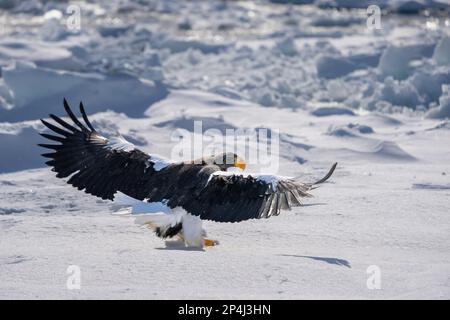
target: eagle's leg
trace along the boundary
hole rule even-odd
[[[211,239],[207,238],[207,234],[205,229],[202,229],[203,243],[204,246],[207,247],[211,246],[215,246],[219,244],[219,241],[214,239]]]
[[[216,240],[206,238],[206,233],[202,226],[202,220],[198,216],[194,216],[190,214],[185,214],[182,219],[182,229],[178,236],[183,240],[187,246],[192,247],[208,247],[216,245],[220,243]]]
[[[208,247],[215,246],[219,244],[219,241],[214,239],[203,238],[203,245],[204,247]],[[179,233],[177,236],[177,237],[179,241],[183,241],[186,245],[190,246],[192,245],[188,242],[187,242],[182,233]]]

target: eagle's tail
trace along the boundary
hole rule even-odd
[[[182,223],[182,214],[176,213],[170,213],[170,214],[159,212],[161,213],[146,214],[138,215],[135,220],[135,223],[142,226],[146,226],[150,229],[154,231],[158,237],[165,238],[171,238],[179,234],[183,226]]]
[[[311,186],[314,186],[323,183],[329,179],[332,175],[336,168],[337,164],[337,162],[333,164],[329,171],[324,177],[317,181],[311,184]]]

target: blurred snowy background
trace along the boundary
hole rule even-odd
[[[106,0],[96,1],[0,0],[0,298],[19,297],[169,297],[312,298],[316,297],[363,298],[449,298],[450,181],[450,0],[346,0],[198,1]],[[292,175],[305,174],[305,180],[319,175],[334,161],[341,163],[331,183],[319,189],[314,204],[271,220],[244,223],[237,226],[213,224],[207,227],[224,243],[206,254],[155,250],[161,241],[127,221],[110,216],[108,204],[78,192],[52,176],[36,144],[43,140],[36,132],[44,129],[38,120],[52,113],[63,116],[63,96],[74,106],[82,99],[96,126],[106,133],[117,131],[144,150],[170,156],[172,131],[176,128],[192,129],[193,120],[203,120],[203,128],[253,128],[266,127],[280,130],[280,174]],[[64,289],[66,267],[71,263],[80,264],[90,285],[78,294]],[[384,276],[383,290],[367,290],[366,267],[379,264]],[[375,4],[381,9],[380,29],[368,27],[367,7]],[[147,273],[149,264],[158,270],[158,275]],[[171,279],[171,284],[157,282],[156,278]],[[186,279],[197,279],[195,287]]]
[[[50,112],[61,114],[61,99],[66,96],[73,104],[83,100],[91,113],[108,110],[123,113],[128,117],[142,117],[149,106],[164,99],[174,89],[193,89],[240,101],[248,101],[262,106],[311,111],[321,106],[347,108],[347,113],[355,111],[376,111],[385,114],[399,113],[419,117],[443,119],[450,116],[450,37],[450,2],[442,0],[384,1],[319,0],[285,1],[92,1],[75,2],[34,0],[20,1],[0,0],[0,141],[3,151],[20,140],[29,152],[36,151],[34,133],[28,130],[32,124],[22,122],[48,116]],[[39,166],[43,162],[30,153],[21,162],[22,154],[4,155],[0,161],[0,173]],[[366,7],[375,3],[381,10],[381,29],[368,29]]]

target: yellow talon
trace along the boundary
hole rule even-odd
[[[206,247],[218,245],[220,243],[216,240],[210,239],[204,239],[204,246]]]

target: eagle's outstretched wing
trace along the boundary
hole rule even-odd
[[[289,178],[270,175],[252,175],[230,174],[227,172],[216,172],[211,175],[206,185],[191,200],[182,204],[182,207],[192,214],[196,215],[205,220],[211,220],[219,222],[237,222],[250,219],[261,218],[268,218],[275,215],[279,215],[281,210],[289,210],[293,207],[301,206],[303,197],[311,197],[309,191],[313,189],[319,184],[325,182],[333,173],[338,163],[334,163],[328,173],[321,179],[313,183],[301,183],[298,178]]]
[[[42,136],[60,144],[39,144],[42,147],[50,149],[54,152],[42,154],[51,159],[45,163],[53,168],[57,177],[62,178],[71,176],[68,183],[90,194],[106,199],[113,199],[116,192],[120,191],[132,197],[142,200],[147,196],[149,190],[147,186],[148,182],[156,172],[170,165],[141,151],[121,137],[117,136],[107,139],[97,132],[88,119],[82,103],[80,103],[80,111],[84,120],[85,125],[75,116],[64,98],[64,108],[75,125],[71,125],[53,114],[49,116],[61,127],[41,119],[44,125],[58,135],[52,135],[41,132]]]
[[[87,193],[106,199],[112,200],[118,191],[136,199],[151,202],[163,202],[171,208],[180,207],[202,219],[220,222],[235,222],[257,218],[266,218],[279,214],[281,210],[301,205],[302,198],[310,196],[309,192],[314,186],[327,180],[336,168],[335,163],[326,176],[314,183],[302,183],[296,178],[286,178],[268,175],[242,175],[225,172],[215,165],[188,163],[171,163],[160,158],[143,152],[120,136],[113,137],[108,139],[99,134],[88,120],[82,103],[80,103],[80,109],[85,125],[76,117],[64,99],[64,108],[74,124],[68,123],[54,115],[49,115],[60,127],[43,120],[43,124],[58,135],[41,133],[42,136],[60,144],[39,144],[53,151],[42,155],[51,159],[45,163],[53,168],[59,178],[69,177],[68,183]]]

